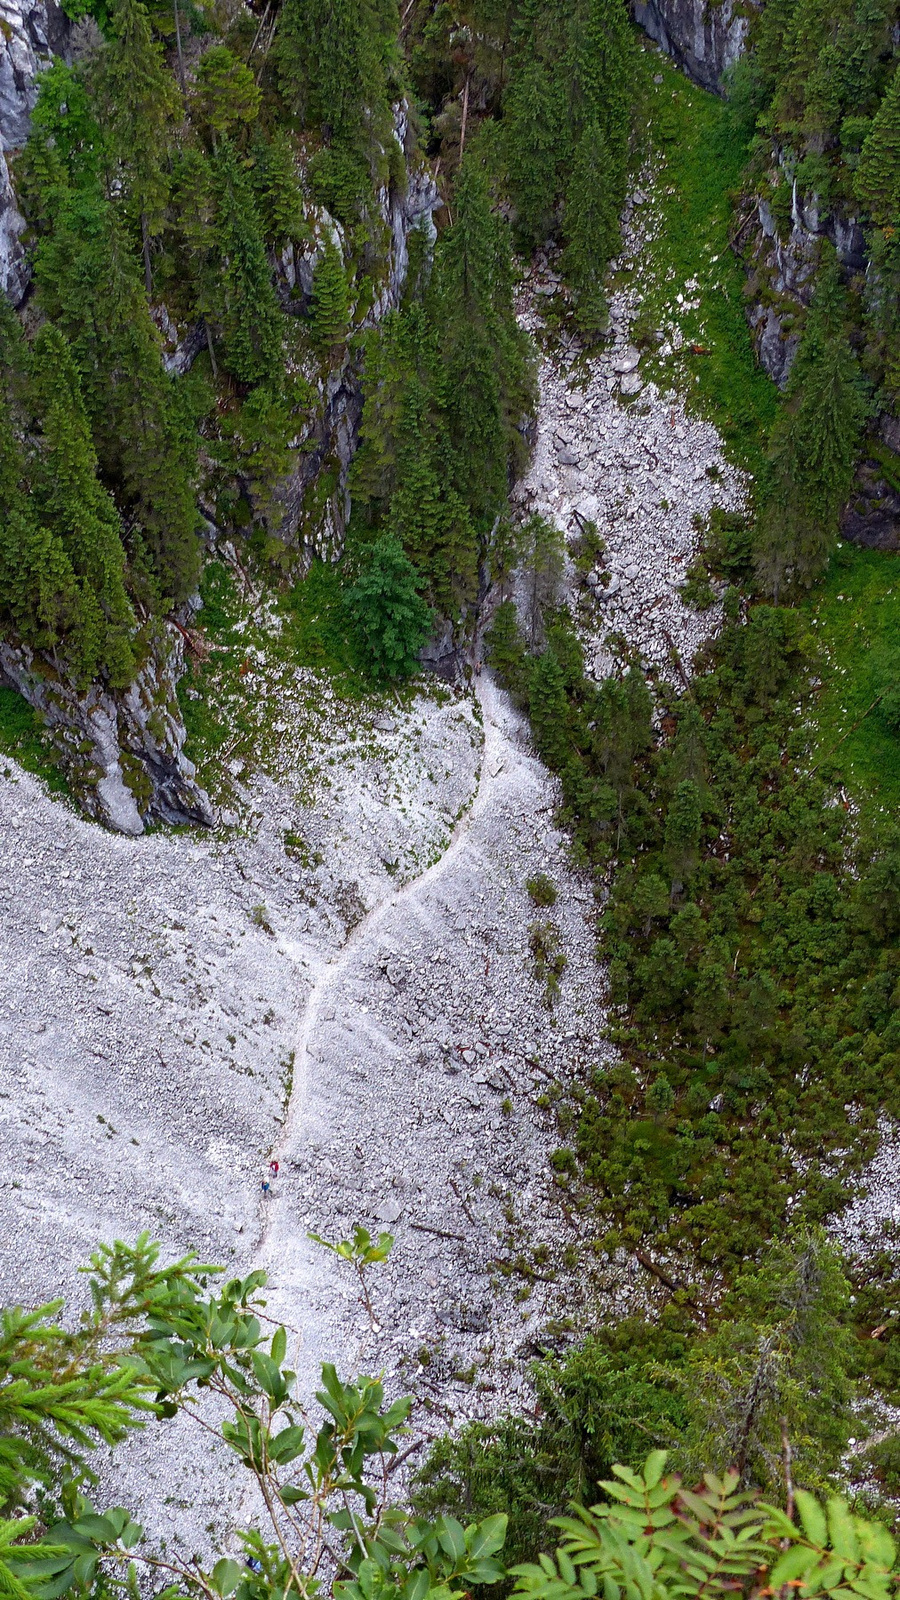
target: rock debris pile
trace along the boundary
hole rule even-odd
[[[588,362],[572,345],[549,349],[541,362],[537,443],[530,469],[517,487],[515,498],[523,513],[538,513],[558,526],[571,544],[591,522],[607,547],[605,557],[586,576],[589,611],[578,610],[588,668],[596,679],[608,675],[614,664],[614,647],[606,641],[617,634],[669,679],[676,659],[688,669],[698,647],[717,625],[717,607],[701,614],[686,606],[679,594],[699,545],[699,527],[715,504],[729,510],[743,505],[747,488],[741,473],[727,461],[715,426],[689,413],[679,392],[661,390],[641,376],[642,353],[632,338],[641,303],[639,278],[611,294],[609,340]],[[560,278],[546,266],[527,281],[520,300],[520,320],[540,340],[547,298],[560,292]],[[640,191],[626,212],[620,266],[634,268],[652,222]],[[693,307],[678,290],[656,354],[664,359],[680,346],[679,306]]]

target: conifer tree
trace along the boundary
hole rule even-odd
[[[454,224],[443,237],[436,259],[429,303],[429,316],[436,335],[440,360],[441,396],[454,455],[454,484],[475,520],[492,521],[506,496],[509,467],[516,457],[519,442],[515,426],[527,408],[532,391],[527,342],[515,323],[508,252],[502,221],[492,213],[486,175],[468,156],[460,168]]]
[[[120,520],[112,499],[97,479],[97,459],[82,398],[80,381],[69,345],[61,332],[47,323],[34,341],[31,387],[42,433],[34,476],[35,507],[42,523],[60,537],[73,569],[97,603],[103,664],[113,685],[126,686],[133,678],[134,658],[130,640],[135,620],[125,589],[125,561]]]
[[[27,423],[23,406],[28,359],[17,318],[7,302],[0,303],[0,626],[13,629],[20,640],[38,650],[55,650],[64,644],[67,658],[80,680],[90,679],[100,661],[100,639],[89,599],[79,584],[60,538],[39,522],[29,497],[27,464],[21,440]]]
[[[310,235],[305,217],[295,155],[288,136],[283,129],[277,129],[269,139],[258,135],[253,148],[254,159],[253,178],[256,199],[266,241],[279,250],[289,243],[305,241]]]
[[[696,784],[689,779],[684,779],[677,785],[668,809],[665,830],[665,857],[671,875],[673,897],[698,866],[702,821],[700,799]]]
[[[574,13],[574,70],[572,76],[573,112],[580,128],[596,123],[606,145],[606,179],[619,210],[625,199],[628,151],[635,83],[635,48],[625,0],[581,0]]]
[[[847,497],[867,412],[859,366],[846,334],[846,303],[834,250],[829,247],[787,388],[784,408],[773,427],[770,451],[773,468],[773,487],[761,518],[756,543],[755,564],[758,584],[777,599],[785,585],[808,586],[823,568],[837,536],[840,510]]]
[[[213,232],[220,263],[218,307],[228,368],[241,382],[254,383],[272,376],[281,365],[281,323],[260,224],[248,176],[229,140],[223,138],[211,161],[215,208]]]
[[[900,220],[900,67],[898,67],[875,116],[863,145],[854,181],[855,192],[879,227],[896,226]]]
[[[340,252],[329,237],[316,262],[313,275],[310,331],[315,346],[323,354],[333,354],[346,340],[349,320],[350,298],[347,278]]]
[[[537,39],[541,36],[528,28],[527,18],[523,16],[524,43],[514,62],[512,78],[504,100],[503,137],[510,193],[515,210],[516,234],[524,246],[530,248],[543,242],[552,231],[559,190],[560,161],[565,152],[564,101],[561,89],[550,69],[537,52]]]
[[[585,333],[596,333],[605,326],[607,312],[604,282],[607,265],[619,241],[619,178],[611,171],[607,143],[599,124],[591,120],[579,139],[567,189],[564,219],[565,248],[564,265],[567,280],[573,291],[576,315],[579,325]]]
[[[374,521],[389,503],[397,484],[397,459],[406,392],[414,371],[416,349],[422,339],[422,307],[412,306],[406,312],[392,311],[378,325],[363,335],[363,410],[360,428],[360,444],[352,466],[353,501],[365,503],[369,521]]]
[[[161,45],[154,40],[146,6],[139,0],[114,0],[111,19],[112,36],[105,50],[99,55],[95,78],[95,102],[128,197],[140,221],[146,288],[149,294],[152,286],[150,240],[160,227],[169,191],[167,152],[169,126],[178,109],[178,94],[166,66]]]
[[[37,100],[32,113],[29,140],[16,165],[16,189],[29,221],[37,228],[45,228],[50,225],[56,198],[68,189],[97,189],[106,160],[105,144],[97,118],[84,84],[75,69],[57,58],[40,74]]]
[[[569,731],[569,713],[565,674],[553,648],[547,648],[533,660],[528,680],[528,697],[529,717],[538,753],[551,769],[558,773],[563,772],[572,755]]]
[[[194,111],[211,130],[215,141],[238,124],[249,124],[255,121],[259,112],[261,93],[249,68],[225,45],[214,45],[204,52],[197,70],[193,99]]]
[[[321,125],[331,141],[359,145],[385,133],[389,117],[385,68],[386,54],[395,48],[399,30],[399,14],[394,0],[285,0],[279,20],[276,49],[283,94],[306,126]]]
[[[142,528],[163,597],[180,601],[192,591],[198,572],[197,518],[192,483],[197,447],[196,435],[179,402],[178,391],[162,367],[159,341],[132,256],[112,206],[95,190],[61,195],[50,234],[39,243],[34,264],[41,307],[68,337],[81,376],[82,390],[102,470],[118,481]]]

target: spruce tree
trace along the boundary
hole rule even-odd
[[[341,255],[330,236],[316,262],[313,274],[312,295],[310,314],[310,331],[315,346],[323,355],[335,353],[345,342],[348,328],[350,304],[349,286]]]
[[[214,139],[235,128],[235,124],[249,124],[255,121],[259,113],[261,93],[249,68],[225,45],[213,45],[202,55],[197,71],[192,102],[195,113],[212,132]]]
[[[623,0],[581,0],[575,9],[572,87],[574,117],[580,129],[596,123],[605,141],[609,183],[620,207],[624,200],[627,181],[627,158],[635,90],[636,55],[627,8]]]
[[[153,324],[131,251],[112,206],[96,190],[62,194],[57,204],[52,230],[39,244],[34,262],[40,306],[68,337],[81,377],[83,395],[102,470],[118,483],[143,531],[163,597],[180,602],[193,590],[200,562],[192,479],[196,464],[197,438],[174,384],[162,367],[159,336]]]
[[[94,628],[90,598],[79,584],[60,538],[39,522],[29,496],[28,471],[22,441],[27,415],[21,408],[27,357],[17,320],[7,302],[0,306],[0,527],[0,624],[25,644],[42,651],[54,651],[61,647],[77,678],[87,681],[93,675],[100,661],[100,636]]]
[[[41,522],[61,539],[75,573],[97,603],[103,665],[113,685],[126,686],[133,678],[134,660],[130,639],[136,622],[125,589],[125,557],[121,537],[121,523],[113,501],[97,478],[97,459],[82,398],[80,380],[69,345],[62,333],[47,323],[34,341],[31,385],[35,410],[40,420],[41,436],[34,473],[34,503]]]
[[[112,38],[98,58],[94,76],[95,102],[129,202],[133,205],[140,223],[146,290],[151,291],[150,238],[159,231],[169,192],[167,149],[170,125],[179,110],[179,96],[165,63],[162,46],[154,39],[146,6],[139,0],[114,0],[111,18]]]
[[[284,97],[306,126],[321,126],[331,141],[366,147],[389,132],[390,118],[386,70],[387,57],[396,49],[400,17],[394,0],[285,0],[279,20],[275,49]]]
[[[221,264],[218,287],[218,312],[221,322],[228,369],[244,383],[252,384],[272,376],[281,366],[281,320],[263,240],[262,229],[247,174],[229,140],[223,138],[211,161],[215,208],[213,236]]]
[[[526,249],[541,244],[553,230],[560,185],[560,161],[565,152],[564,103],[562,91],[551,70],[537,53],[535,36],[528,36],[514,61],[511,81],[504,100],[503,141],[510,195],[514,208],[517,239]]]
[[[896,227],[900,221],[900,67],[898,67],[875,116],[863,145],[854,180],[855,191],[875,223],[882,227]]]
[[[785,586],[808,586],[823,568],[837,537],[840,511],[848,495],[868,408],[858,363],[846,334],[847,310],[835,253],[829,246],[786,392],[785,405],[773,428],[770,450],[774,481],[759,523],[755,553],[756,577],[762,589],[777,598]]]
[[[617,175],[610,172],[609,152],[604,135],[597,121],[590,121],[579,140],[567,188],[564,221],[565,248],[564,267],[566,278],[573,292],[576,318],[584,333],[596,333],[605,326],[607,311],[604,283],[607,265],[617,246],[619,235],[619,187]]]
[[[309,228],[306,222],[295,154],[288,136],[284,130],[278,128],[270,138],[259,135],[254,144],[253,182],[257,206],[267,243],[280,250],[289,244],[303,242],[309,238]]]
[[[665,828],[665,858],[671,875],[673,896],[681,889],[683,882],[693,874],[698,864],[702,822],[700,799],[696,784],[686,778],[677,785],[668,809]]]
[[[454,223],[442,240],[437,253],[429,298],[429,318],[434,329],[440,368],[435,380],[446,416],[453,456],[454,484],[475,521],[492,522],[506,496],[510,466],[518,459],[520,440],[516,426],[530,405],[532,392],[527,340],[517,326],[514,315],[508,250],[502,221],[492,213],[486,174],[469,156],[463,162],[456,191]]]

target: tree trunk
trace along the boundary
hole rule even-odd
[[[182,43],[178,0],[173,0],[173,4],[176,35],[179,81],[182,97],[186,91]]]
[[[152,294],[152,274],[150,252],[150,239],[149,228],[146,213],[142,211],[141,218],[142,249],[144,268],[145,286],[148,297]]]

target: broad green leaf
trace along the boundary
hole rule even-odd
[[[436,1531],[440,1546],[457,1567],[465,1561],[466,1553],[466,1544],[464,1531],[460,1523],[454,1518],[450,1516],[442,1516],[438,1521]]]
[[[223,1558],[216,1563],[210,1576],[212,1586],[219,1595],[225,1597],[233,1593],[241,1579],[243,1575],[241,1567],[234,1560]]]
[[[825,1512],[816,1497],[807,1491],[798,1488],[795,1494],[796,1504],[802,1528],[810,1542],[823,1550],[828,1544],[828,1530]]]

